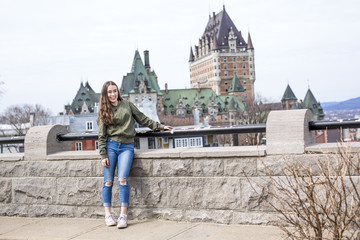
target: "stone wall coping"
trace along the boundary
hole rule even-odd
[[[338,142],[340,143],[320,143],[311,145],[305,148],[306,152],[321,153],[337,153],[339,148],[341,145],[349,151],[347,152],[356,153],[360,152],[360,142],[342,142],[344,143]]]
[[[183,152],[182,152],[180,157],[182,158],[197,157],[250,157],[265,156],[266,154],[266,146],[235,146],[231,147],[216,147],[208,148],[210,147],[200,148],[193,148],[187,149]]]
[[[4,154],[0,154],[0,161],[20,161],[24,160],[24,153],[6,153]]]
[[[204,157],[208,158],[223,157],[249,157],[266,156],[266,146],[234,146],[232,147],[215,147],[193,148],[186,148],[164,149],[135,150],[134,158],[151,159],[186,158],[200,158]],[[92,151],[64,151],[51,154],[46,157],[46,160],[89,160],[100,159],[100,156],[97,150]]]
[[[56,161],[63,160],[94,160],[99,159],[100,161],[100,156],[98,151],[96,150],[91,150],[87,151],[64,151],[51,154],[46,157],[46,160],[58,160]]]

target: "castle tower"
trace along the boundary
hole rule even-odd
[[[254,59],[254,49],[251,38],[250,33],[248,33],[248,42],[246,43],[241,33],[236,27],[229,16],[224,6],[222,12],[210,16],[204,32],[199,41],[198,45],[194,45],[194,53],[191,47],[190,52],[189,64],[190,72],[190,84],[192,88],[197,88],[199,83],[201,88],[212,88],[215,93],[219,95],[229,95],[229,91],[235,74],[245,91],[239,93],[244,99],[249,100],[254,99],[255,66]]]
[[[291,88],[288,84],[286,89],[281,100],[282,108],[284,110],[288,110],[293,109],[293,106],[297,104],[297,99]]]

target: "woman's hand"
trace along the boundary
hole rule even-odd
[[[166,126],[165,125],[164,130],[172,130],[174,128],[171,126]]]
[[[106,159],[102,159],[101,162],[104,167],[109,167],[109,162],[108,158],[104,158]]]

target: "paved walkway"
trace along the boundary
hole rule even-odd
[[[0,217],[0,239],[13,240],[13,239],[46,240],[68,240],[72,239],[77,240],[119,240],[196,240],[258,240],[262,239],[271,240],[277,240],[281,239],[282,233],[278,228],[270,226],[229,225],[225,225],[208,223],[199,223],[177,222],[157,220],[137,221],[130,221],[127,229],[118,229],[115,227],[106,227],[103,220],[99,219],[59,218],[31,218],[9,217]]]

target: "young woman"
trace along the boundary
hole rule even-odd
[[[107,226],[114,226],[116,223],[111,212],[111,205],[112,189],[116,167],[118,167],[118,181],[121,212],[117,222],[117,228],[123,228],[127,227],[127,209],[129,205],[129,191],[128,178],[133,159],[134,151],[135,120],[140,124],[155,130],[171,130],[172,126],[165,126],[146,117],[143,113],[139,111],[135,105],[130,102],[125,100],[121,97],[116,84],[111,81],[106,81],[103,86],[100,98],[100,108],[98,113],[99,141],[99,149],[101,157],[101,161],[104,172],[104,181],[102,191],[103,204],[105,211],[105,221]]]

